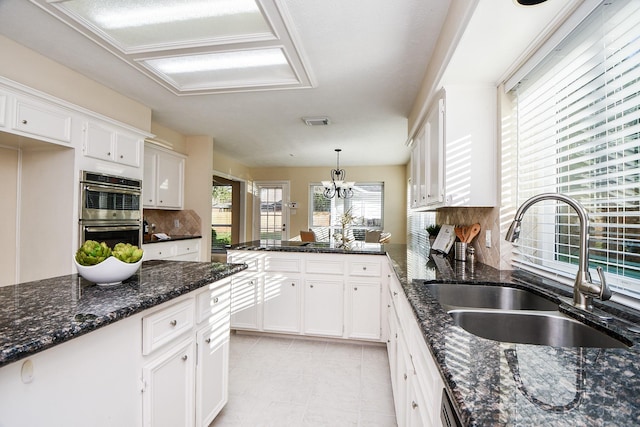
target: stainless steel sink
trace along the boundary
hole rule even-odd
[[[499,310],[490,310],[454,309],[448,311],[456,325],[475,335],[496,341],[527,344],[544,345],[560,347],[629,348],[626,344],[608,335],[558,312]]]
[[[558,310],[558,304],[545,298],[528,291],[516,288],[488,285],[454,284],[448,284],[438,283],[436,284],[427,284],[426,286],[434,297],[439,301],[441,305],[449,307],[466,307],[511,310]]]

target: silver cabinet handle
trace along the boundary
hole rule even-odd
[[[171,326],[174,327],[177,325],[177,320],[172,320],[170,323]]]
[[[188,355],[183,355],[182,358],[183,361],[186,361],[188,359]]]

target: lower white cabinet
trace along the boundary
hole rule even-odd
[[[381,280],[368,281],[360,280],[350,280],[347,284],[347,288],[350,312],[350,318],[348,334],[348,338],[356,338],[374,340],[379,340],[381,337]]]
[[[183,240],[155,242],[142,245],[144,260],[155,260],[160,259],[176,261],[200,261],[200,250],[201,238],[196,238],[192,239],[187,239]]]
[[[381,309],[386,287],[382,279],[387,263],[386,258],[379,255],[356,255],[305,253],[290,253],[233,250],[228,252],[228,260],[232,263],[246,263],[248,268],[232,277],[232,292],[231,327],[235,329],[378,341],[383,340],[382,319],[387,313]]]
[[[166,426],[208,426],[228,401],[228,370],[230,314],[230,279],[223,279],[198,292],[191,297],[151,313],[143,318],[143,353],[146,354],[142,377],[143,389],[143,425],[151,427]]]
[[[263,327],[265,331],[300,333],[301,283],[299,277],[274,274],[267,274],[264,278],[263,319]]]
[[[318,279],[305,279],[304,302],[304,333],[310,335],[330,336],[341,337],[344,332],[344,316],[343,312],[344,302],[343,280],[339,279]]]
[[[391,275],[389,287],[390,294],[390,301],[388,307],[389,338],[387,342],[391,377],[398,426],[407,426],[418,427],[427,426],[442,427],[440,418],[441,398],[444,385],[435,362],[426,344],[400,284],[395,276]]]
[[[193,338],[172,347],[145,365],[143,372],[145,387],[143,394],[143,418],[145,427],[157,427],[190,426],[194,424],[193,420],[194,396],[194,384],[195,352]]]

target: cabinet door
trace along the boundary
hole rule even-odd
[[[349,280],[348,287],[351,313],[348,328],[350,338],[355,338],[379,340],[381,335],[381,326],[380,322],[381,312],[380,301],[381,283],[374,281],[359,281]]]
[[[142,145],[142,141],[139,138],[120,133],[117,133],[115,139],[116,149],[115,160],[119,163],[135,167],[140,167],[140,149]]]
[[[427,118],[426,129],[426,189],[426,201],[428,205],[436,204],[440,204],[444,202],[444,161],[443,157],[444,147],[444,101],[441,97],[437,102]]]
[[[198,332],[196,341],[198,352],[196,374],[196,427],[205,427],[209,425],[228,401],[228,369],[229,347],[229,329],[228,316],[218,320],[212,325],[204,328]]]
[[[183,191],[184,159],[181,157],[175,156],[165,153],[158,153],[157,170],[157,196],[156,205],[161,208],[172,208],[181,209],[183,205]]]
[[[300,288],[300,279],[296,277],[288,277],[281,275],[274,274],[272,275],[266,275],[264,280],[263,325],[264,330],[279,332],[300,332],[300,312],[301,304],[300,297],[301,293]]]
[[[423,127],[419,132],[414,139],[411,155],[411,207],[414,208],[420,207],[424,205],[426,201],[425,188],[425,148],[424,144],[425,134]]]
[[[112,130],[89,121],[86,126],[85,141],[85,155],[91,157],[108,161],[114,161],[115,132]]]
[[[258,307],[259,285],[259,277],[240,273],[232,277],[231,288],[231,328],[258,330]]]
[[[398,380],[397,376],[398,352],[398,323],[396,314],[392,303],[390,302],[387,307],[388,311],[389,338],[387,342],[387,351],[389,363],[391,383],[394,396],[397,396]],[[393,400],[397,405],[397,398]],[[398,408],[396,406],[396,412],[398,412]]]
[[[304,298],[304,331],[306,334],[327,336],[343,336],[344,313],[344,293],[342,280],[318,279],[305,279]]]
[[[162,427],[189,426],[193,425],[194,408],[194,344],[192,340],[176,346],[145,366],[143,370],[143,377],[146,386],[143,393],[143,418],[144,426],[151,427]]]
[[[27,102],[22,99],[17,99],[15,105],[15,119],[14,128],[20,131],[68,143],[71,142],[71,123],[72,119],[71,114],[52,105],[31,101]]]
[[[143,207],[155,207],[157,203],[156,185],[157,181],[157,162],[158,154],[151,149],[145,147],[144,154],[144,166],[142,187]]]

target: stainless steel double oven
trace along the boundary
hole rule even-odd
[[[80,181],[80,210],[79,214],[80,230],[80,244],[87,240],[93,240],[106,243],[111,247],[120,242],[129,243],[140,247],[142,240],[142,207],[141,202],[142,184],[141,180],[127,178],[86,171],[82,171]]]

